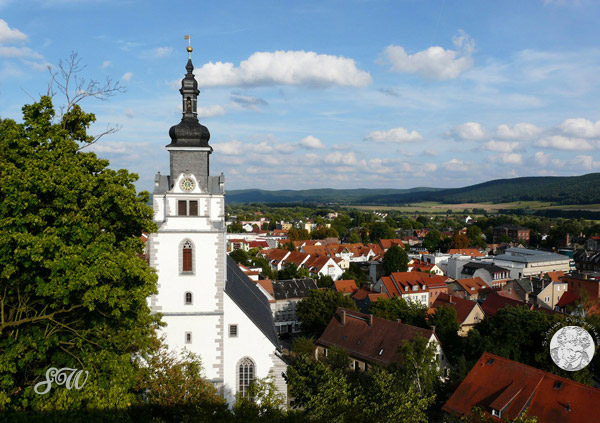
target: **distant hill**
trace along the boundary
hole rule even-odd
[[[324,203],[347,204],[354,204],[362,202],[365,198],[374,197],[374,198],[398,195],[409,194],[415,192],[426,192],[440,190],[433,188],[414,188],[412,189],[320,189],[298,190],[284,190],[274,191],[254,189],[227,191],[227,203]]]
[[[409,189],[322,189],[273,191],[261,190],[236,190],[227,192],[227,203],[309,203],[362,204],[388,205],[432,201],[452,204],[488,202],[501,203],[517,201],[548,201],[563,204],[591,204],[600,203],[600,173],[593,173],[581,176],[565,177],[529,177],[494,180],[479,184],[460,188],[448,189],[422,187]]]

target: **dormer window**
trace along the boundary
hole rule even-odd
[[[492,416],[494,416],[500,418],[502,413],[501,412],[500,410],[492,409],[491,412]]]

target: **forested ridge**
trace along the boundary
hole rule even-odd
[[[227,198],[228,203],[300,203],[381,204],[402,204],[429,201],[448,203],[471,203],[488,202],[501,203],[519,201],[547,201],[562,204],[591,204],[600,203],[600,172],[585,175],[566,177],[528,177],[494,180],[466,187],[446,189],[436,188],[388,189],[323,189],[270,191],[254,189],[228,191]]]

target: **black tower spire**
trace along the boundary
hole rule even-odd
[[[180,92],[182,96],[182,109],[183,115],[180,123],[170,128],[169,133],[172,142],[166,146],[170,153],[170,173],[171,181],[175,181],[181,173],[191,173],[197,178],[201,187],[206,189],[209,172],[209,155],[213,152],[208,143],[210,136],[209,130],[199,123],[197,115],[197,97],[199,93],[198,84],[193,73],[194,68],[191,58],[192,47],[188,46],[189,57],[186,66],[186,74],[182,80]]]

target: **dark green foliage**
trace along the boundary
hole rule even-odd
[[[91,140],[84,131],[96,118],[75,106],[58,122],[54,122],[54,110],[50,97],[42,97],[39,102],[23,107],[23,125],[8,119],[0,123],[0,291],[2,306],[0,349],[0,408],[19,409],[66,409],[87,406],[99,408],[123,407],[136,401],[132,391],[137,367],[130,356],[150,351],[154,344],[153,337],[158,318],[151,314],[145,299],[156,291],[156,275],[139,256],[142,252],[141,233],[155,231],[146,191],[137,195],[134,185],[137,176],[126,171],[108,169],[108,161],[98,159],[95,154],[79,151],[80,144]],[[33,392],[33,384],[50,367],[87,369],[90,375],[85,389],[79,391],[54,389],[42,398]]]
[[[331,289],[333,286],[333,282],[334,282],[331,276],[327,275],[319,275],[318,279],[317,280],[317,286],[320,288],[326,288]]]
[[[320,336],[333,316],[338,307],[357,310],[353,300],[349,297],[330,289],[312,290],[308,297],[297,303],[296,310],[297,317],[302,324],[302,328],[303,332]]]
[[[398,296],[391,299],[381,299],[371,305],[369,312],[375,316],[378,317],[390,320],[396,320],[400,319],[402,323],[429,329],[426,319],[427,308],[421,304],[412,301],[408,302]]]
[[[245,266],[247,266],[249,262],[249,254],[245,251],[241,249],[234,249],[229,255],[236,263],[241,264]]]
[[[334,238],[338,238],[338,232],[333,228],[328,228],[323,226],[318,228],[311,232],[311,239],[317,239]]]
[[[356,263],[350,263],[349,269],[348,269],[341,275],[340,279],[346,280],[353,279],[357,284],[357,288],[364,284],[370,282],[368,275],[362,271],[360,265]]]
[[[377,243],[381,239],[391,239],[395,238],[395,233],[394,229],[384,222],[377,222],[370,226],[370,238],[371,242]]]
[[[396,245],[391,246],[385,254],[383,260],[383,266],[387,275],[391,274],[393,272],[403,272],[407,271],[408,267],[408,256],[406,251],[402,248]]]
[[[429,252],[433,253],[437,251],[439,247],[442,238],[440,232],[436,230],[432,230],[428,232],[423,241],[423,247]]]

